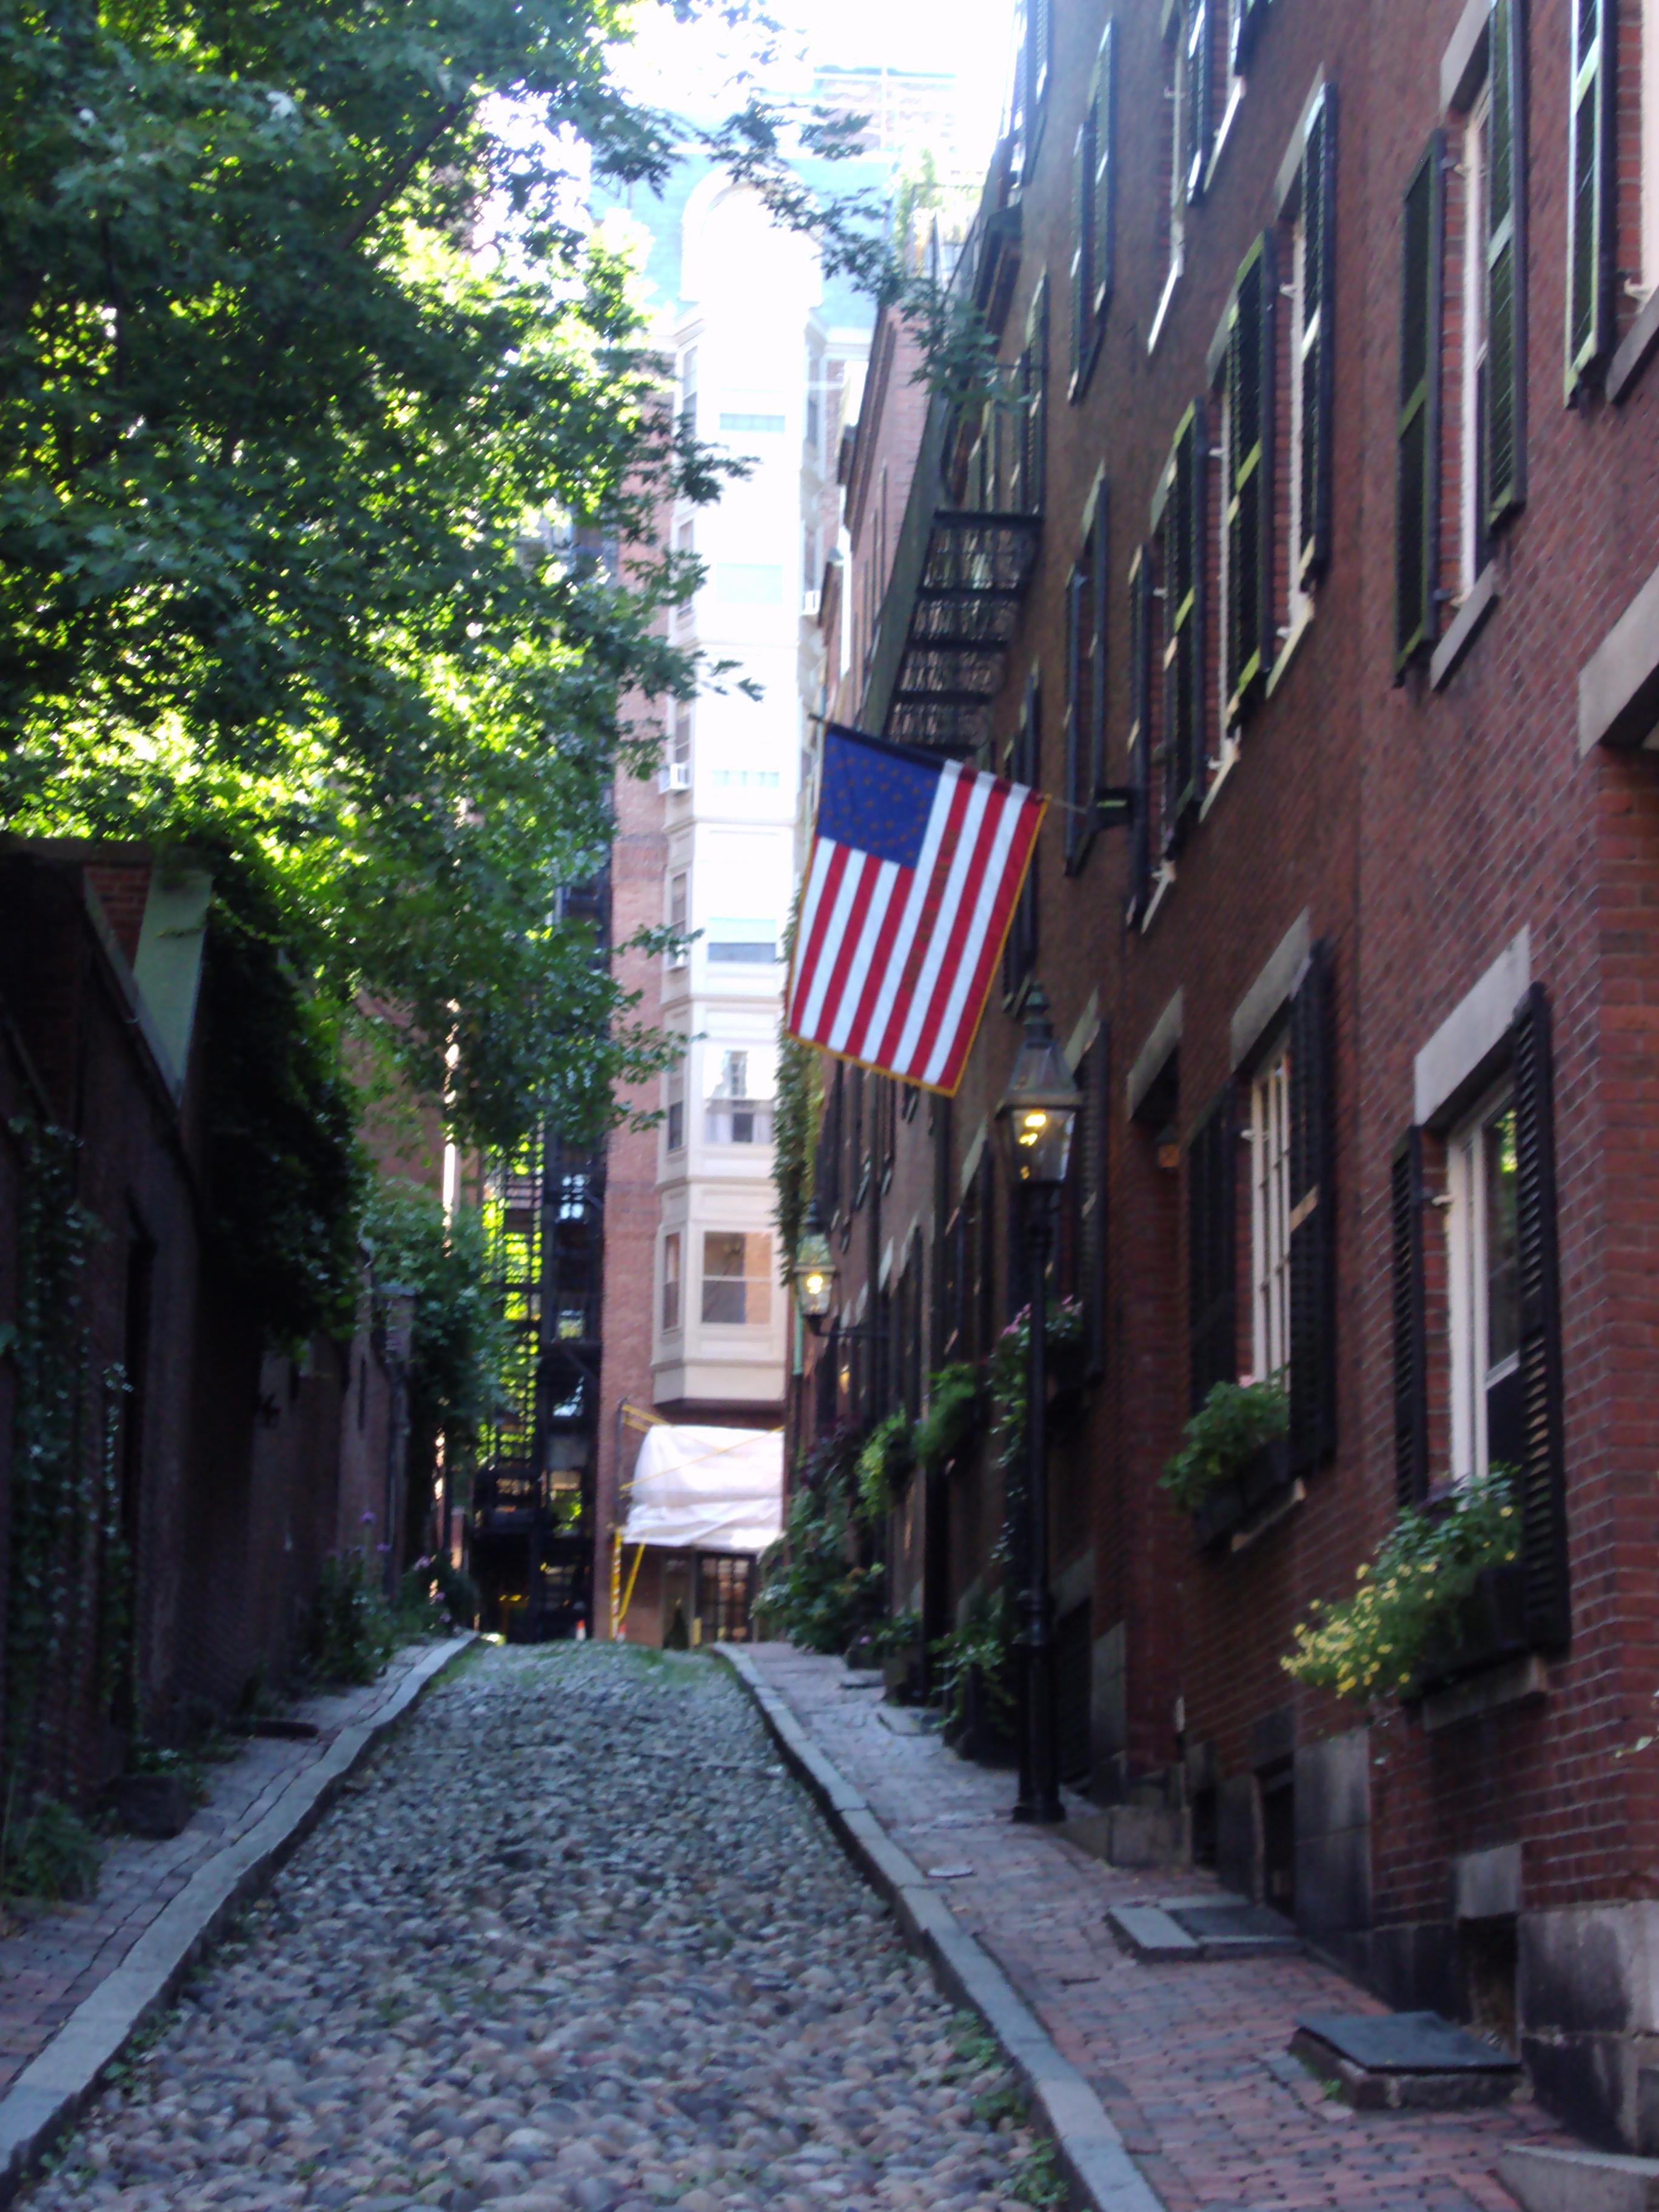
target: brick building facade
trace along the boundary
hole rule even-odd
[[[1032,10],[1014,130],[994,164],[958,283],[992,328],[1004,380],[972,420],[936,399],[920,428],[866,410],[858,447],[914,446],[915,483],[891,538],[860,538],[832,617],[881,600],[836,702],[839,718],[1041,782],[1054,799],[994,1002],[957,1097],[922,1098],[848,1067],[829,1069],[817,1186],[839,1263],[840,1321],[878,1324],[879,1349],[823,1346],[797,1405],[803,1425],[871,1417],[951,1357],[977,1359],[1022,1303],[994,1118],[1030,981],[1041,977],[1085,1098],[1054,1285],[1085,1305],[1084,1382],[1053,1448],[1061,1732],[1072,1778],[1106,1802],[1136,1802],[1397,2004],[1430,2005],[1514,2034],[1540,2092],[1598,2140],[1659,2149],[1654,1755],[1627,1757],[1658,1682],[1650,1374],[1659,1329],[1654,1104],[1659,792],[1647,751],[1658,715],[1659,11],[1501,0],[1170,0]],[[1428,1507],[1491,1466],[1516,1469],[1522,1556],[1482,1586],[1483,1627],[1435,1679],[1369,1708],[1297,1687],[1279,1664],[1313,1603],[1346,1595],[1403,1503]],[[994,1579],[1003,1504],[991,1467],[970,1457],[895,1514],[893,1595],[939,1627]],[[1186,1418],[1217,1381],[1271,1374],[1287,1383],[1288,1443],[1229,1510],[1178,1516],[1157,1483]],[[929,645],[929,607],[943,574],[973,581],[974,650]]]
[[[210,886],[204,875],[161,872],[144,847],[9,841],[0,848],[0,1526],[30,1551],[21,1577],[0,1573],[0,1637],[9,1664],[39,1676],[5,1697],[7,1771],[22,1788],[87,1805],[119,1768],[131,1741],[179,1741],[230,1710],[258,1682],[280,1682],[302,1655],[323,1559],[373,1545],[407,1482],[388,1345],[374,1314],[367,1263],[357,1329],[348,1340],[317,1339],[294,1357],[273,1349],[214,1235],[203,1085],[212,1024],[198,1012]],[[28,1306],[56,1283],[63,1303],[46,1320],[63,1360],[71,1443],[58,1456],[39,1400],[52,1373],[31,1342]],[[67,1278],[40,1272],[40,1246],[77,1211],[84,1255]],[[58,1149],[68,1164],[63,1188],[43,1181]],[[13,1417],[33,1386],[35,1401],[15,1429]]]

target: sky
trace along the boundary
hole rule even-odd
[[[866,66],[883,64],[895,70],[956,73],[960,87],[963,146],[981,169],[992,152],[1012,72],[1014,0],[771,0],[771,11],[786,27],[784,68],[767,71],[767,82],[782,88],[811,65]],[[708,22],[676,26],[665,9],[643,10],[636,50],[622,73],[640,95],[684,112],[721,103],[729,77],[750,51],[744,41]]]

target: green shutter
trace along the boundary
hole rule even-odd
[[[1151,896],[1152,828],[1155,789],[1152,755],[1152,681],[1153,551],[1151,544],[1142,544],[1132,560],[1128,577],[1130,649],[1130,718],[1127,737],[1128,779],[1133,795],[1130,833],[1130,877],[1127,917],[1132,924],[1140,918]]]
[[[1185,195],[1189,203],[1201,198],[1213,144],[1213,10],[1218,0],[1188,0],[1182,86],[1182,147],[1185,171]]]
[[[1437,131],[1407,188],[1403,206],[1399,412],[1397,421],[1395,668],[1398,676],[1416,653],[1432,642],[1436,632],[1442,245],[1443,224],[1443,143]]]
[[[1519,1473],[1527,1630],[1531,1641],[1549,1648],[1566,1643],[1571,1628],[1568,1569],[1550,1015],[1542,985],[1533,984],[1517,1009],[1512,1029],[1516,1175],[1516,1237],[1520,1304],[1518,1358],[1522,1391],[1524,1456]]]
[[[1300,377],[1301,450],[1299,454],[1297,576],[1304,587],[1323,574],[1330,559],[1332,507],[1331,478],[1334,345],[1334,238],[1337,111],[1335,87],[1325,86],[1307,121],[1302,175],[1302,299],[1297,361],[1292,372]]]
[[[1493,0],[1491,31],[1491,143],[1484,241],[1487,292],[1487,384],[1481,481],[1486,489],[1486,526],[1493,527],[1525,501],[1526,392],[1526,0]]]
[[[1571,0],[1573,23],[1569,171],[1569,262],[1566,309],[1566,386],[1569,397],[1611,348],[1613,335],[1614,153],[1612,0]]]
[[[1115,282],[1115,146],[1116,90],[1115,19],[1105,26],[1097,64],[1093,110],[1095,124],[1091,224],[1091,280],[1092,314],[1097,333],[1103,325]]]
[[[1272,458],[1274,281],[1275,259],[1272,234],[1260,240],[1240,269],[1230,318],[1225,371],[1229,414],[1226,455],[1227,604],[1224,615],[1229,722],[1240,718],[1257,696],[1273,658]]]

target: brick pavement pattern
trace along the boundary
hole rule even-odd
[[[992,1954],[1067,2057],[1085,2073],[1168,2212],[1515,2212],[1514,2201],[1492,2172],[1503,2145],[1517,2141],[1570,2142],[1530,2100],[1485,2112],[1356,2114],[1285,2058],[1296,2013],[1306,2009],[1379,2012],[1386,2008],[1337,1971],[1308,1957],[1152,1966],[1121,1952],[1104,1923],[1109,1905],[1216,1887],[1204,1874],[1165,1876],[1110,1868],[1087,1856],[1057,1834],[1012,1825],[1012,1778],[959,1759],[934,1733],[895,1730],[878,1695],[835,1661],[767,1644],[750,1649],[755,1667],[923,1871],[958,1868],[939,1887],[960,1921]]]
[[[252,1738],[235,1759],[205,1768],[207,1798],[179,1836],[164,1841],[120,1837],[105,1850],[97,1895],[84,1901],[58,1905],[13,1907],[18,1927],[0,1940],[0,2094],[44,2047],[80,2002],[125,1960],[133,1945],[206,1863],[252,1830],[295,1779],[325,1755],[342,1729],[373,1720],[395,1697],[410,1669],[426,1656],[426,1646],[416,1645],[397,1655],[374,1685],[304,1699],[292,1709],[292,1717],[317,1726],[314,1739]]]

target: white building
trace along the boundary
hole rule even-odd
[[[775,228],[754,192],[711,172],[694,185],[679,219],[680,293],[655,334],[678,366],[681,404],[702,440],[747,459],[751,473],[728,486],[717,507],[674,516],[674,542],[704,564],[703,586],[675,621],[676,641],[696,644],[708,662],[732,664],[723,687],[679,714],[664,767],[668,856],[662,919],[695,933],[695,942],[665,973],[661,1022],[688,1039],[684,1068],[665,1079],[658,1171],[660,1202],[653,1342],[653,1400],[659,1407],[779,1414],[784,1392],[786,1308],[777,1279],[771,1146],[786,930],[794,873],[794,836],[805,720],[821,697],[816,599],[836,526],[836,459],[848,383],[861,374],[870,319],[860,301],[839,325],[827,319],[817,255],[805,240]]]

